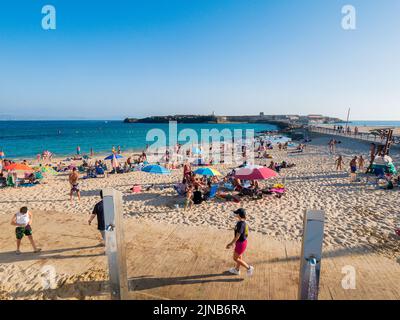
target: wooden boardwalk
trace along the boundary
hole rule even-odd
[[[130,299],[225,299],[229,300],[244,299],[297,299],[300,243],[278,241],[259,234],[250,233],[248,252],[245,257],[255,268],[254,276],[249,278],[245,275],[235,276],[225,273],[233,264],[231,260],[232,251],[224,248],[231,239],[234,231],[220,230],[204,227],[195,227],[147,222],[139,222],[132,219],[124,219],[127,254],[128,277],[131,289]],[[10,282],[27,272],[30,278],[34,271],[44,265],[52,265],[67,281],[52,292],[51,298],[64,299],[77,298],[108,299],[109,295],[102,289],[107,283],[107,266],[103,248],[95,246],[98,242],[96,227],[86,225],[86,216],[43,213],[35,215],[34,233],[37,240],[42,246],[43,252],[39,255],[27,253],[18,256],[14,254],[13,230],[9,225],[9,216],[0,215],[0,227],[7,232],[0,233],[0,241],[3,245],[0,254],[0,278]],[[331,251],[324,250],[321,273],[320,299],[400,299],[400,263],[369,252],[344,249],[339,249]],[[342,268],[350,265],[356,269],[356,290],[344,290],[341,285],[343,277]],[[40,287],[31,283],[28,292],[23,292],[18,283],[14,287],[9,283],[9,296],[23,298],[41,297],[36,294]],[[28,243],[24,242],[23,251],[30,250]]]
[[[128,261],[128,277],[130,281],[132,298],[195,299],[207,300],[218,299],[254,299],[258,300],[297,299],[300,244],[292,242],[281,242],[256,234],[251,234],[248,251],[245,257],[255,268],[254,276],[249,278],[244,274],[240,276],[232,276],[223,271],[231,267],[231,251],[223,249],[232,236],[232,232],[213,230],[208,228],[156,225],[146,227],[146,240],[140,240],[140,246],[136,246],[131,240],[128,246],[128,253],[136,249],[139,257],[134,261]],[[396,262],[370,253],[352,252],[348,250],[339,249],[327,252],[322,261],[320,299],[400,299],[400,265]],[[347,275],[341,271],[344,266],[354,266],[356,273],[356,289],[342,289],[342,279]]]

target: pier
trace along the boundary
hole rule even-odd
[[[336,130],[332,128],[317,126],[308,126],[307,129],[310,132],[318,133],[333,136],[360,140],[372,143],[381,144],[386,144],[386,136],[379,136],[378,134],[374,134],[370,132],[358,132],[356,133],[353,131],[349,133],[342,131]],[[393,140],[392,147],[400,147],[400,136],[393,135]]]

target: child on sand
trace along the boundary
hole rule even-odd
[[[72,170],[72,171],[69,176],[69,182],[71,186],[70,195],[70,200],[71,202],[73,198],[73,194],[76,193],[78,197],[79,201],[80,199],[80,193],[78,179],[79,181],[79,175],[75,166]]]
[[[16,226],[15,230],[17,242],[17,247],[16,254],[21,254],[20,247],[21,241],[24,235],[27,236],[32,246],[35,253],[39,252],[42,250],[36,246],[32,236],[32,230],[31,226],[32,222],[32,214],[27,207],[22,207],[19,212],[14,215],[11,222],[11,225]]]
[[[246,212],[243,208],[233,211],[238,220],[234,230],[234,239],[225,247],[228,249],[232,248],[235,243],[234,255],[233,253],[233,259],[236,263],[236,267],[230,268],[229,272],[236,275],[240,275],[240,267],[242,266],[247,269],[247,275],[250,276],[254,273],[254,267],[247,264],[243,259],[243,255],[246,249],[247,245],[247,240],[249,231],[248,230],[248,226],[246,222]]]
[[[357,156],[355,156],[350,162],[350,182],[352,182],[356,180],[357,164]]]
[[[338,158],[335,162],[336,166],[336,170],[339,171],[339,170],[343,170],[343,165],[344,163],[343,158],[340,154]]]
[[[362,155],[358,158],[358,166],[360,171],[363,171],[364,169],[365,160],[364,159]]]
[[[187,210],[189,206],[189,210],[191,210],[193,206],[194,202],[192,199],[193,197],[193,191],[192,187],[189,187],[186,194],[185,205],[185,210]]]

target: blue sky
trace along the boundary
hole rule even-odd
[[[79,118],[104,119],[185,113],[206,114],[214,111],[218,114],[295,114],[321,113],[344,118],[350,106],[352,119],[400,119],[400,0],[351,0],[347,1],[327,0],[158,0],[105,1],[2,0],[0,4],[0,118],[9,115],[14,117],[64,119]],[[41,7],[47,4],[53,4],[57,11],[57,30],[44,31],[41,27]],[[352,4],[357,10],[357,30],[346,31],[341,28],[342,5]]]

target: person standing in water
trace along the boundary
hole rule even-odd
[[[246,222],[246,212],[243,208],[233,211],[238,221],[236,224],[234,231],[234,237],[232,241],[227,244],[226,248],[229,249],[235,245],[233,259],[237,265],[228,271],[232,274],[239,275],[241,266],[247,269],[247,275],[252,276],[254,271],[254,267],[246,263],[243,259],[243,255],[247,247],[247,240],[249,232],[248,226]]]

